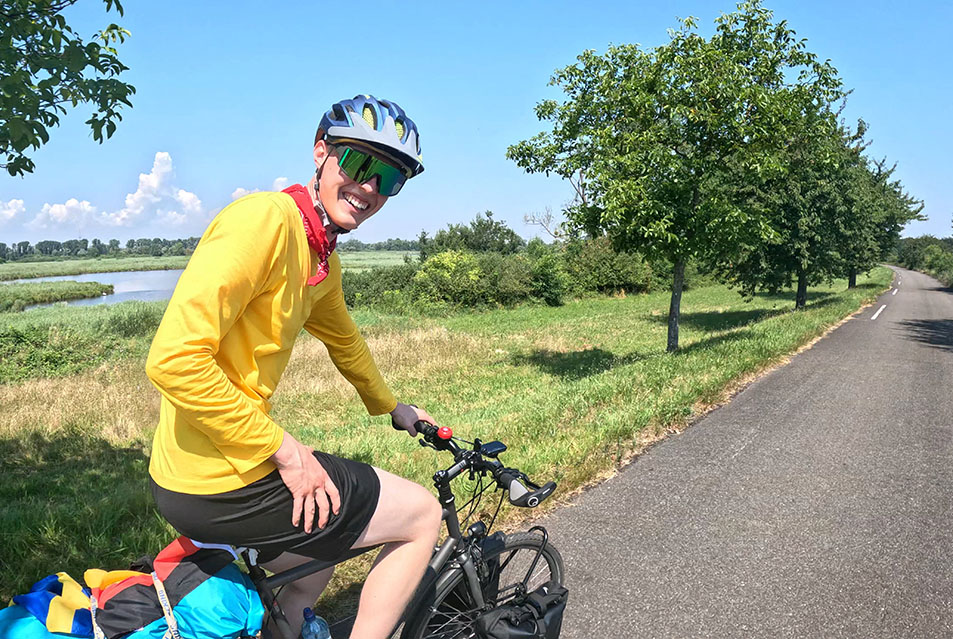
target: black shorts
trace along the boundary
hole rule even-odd
[[[158,486],[150,476],[150,485],[159,512],[179,533],[201,542],[227,544],[258,549],[260,562],[268,562],[285,551],[325,561],[337,561],[348,556],[348,551],[366,528],[377,507],[380,491],[380,480],[370,465],[315,451],[314,455],[330,477],[340,494],[340,509],[337,515],[331,513],[324,529],[317,528],[317,511],[311,533],[306,535],[303,525],[295,527],[291,524],[293,500],[291,493],[282,481],[277,470],[265,477],[239,489],[220,494],[196,495],[171,491]]]

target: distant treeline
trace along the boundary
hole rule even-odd
[[[896,261],[902,267],[925,272],[935,277],[948,286],[953,286],[953,237],[943,238],[937,238],[931,235],[926,235],[914,238],[900,238],[897,248]]]
[[[96,257],[159,256],[174,256],[191,255],[200,240],[199,236],[180,239],[144,238],[128,240],[123,246],[117,238],[105,242],[99,239],[74,239],[61,242],[50,240],[41,241],[34,244],[28,241],[17,242],[9,245],[0,241],[0,261],[42,261],[62,259],[78,259]],[[420,244],[419,240],[408,240],[392,238],[382,242],[368,243],[355,239],[349,239],[338,244],[338,250],[350,252],[374,250],[407,251],[418,251]]]
[[[63,241],[44,240],[32,245],[29,241],[18,242],[8,245],[0,241],[0,261],[44,261],[60,259],[77,259],[97,257],[158,256],[172,256],[191,255],[201,238],[195,237],[180,239],[144,238],[128,240],[123,246],[117,238],[105,242],[99,239],[75,239]]]

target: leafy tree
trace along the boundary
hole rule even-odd
[[[789,136],[778,156],[784,170],[756,181],[744,191],[749,208],[759,210],[774,233],[767,241],[741,242],[733,262],[722,267],[724,277],[740,287],[743,294],[750,295],[759,289],[776,292],[796,281],[795,309],[805,307],[808,286],[831,279],[844,269],[845,236],[852,227],[866,233],[866,227],[860,224],[849,196],[851,162],[855,162],[845,140],[839,136],[835,115],[822,105],[796,117],[797,125],[788,128]]]
[[[36,243],[35,247],[37,252],[44,255],[53,255],[57,253],[61,250],[61,243],[56,241],[41,241]]]
[[[120,241],[117,239],[110,239],[108,244],[110,253],[118,253],[120,249]]]
[[[492,211],[486,211],[475,218],[469,225],[451,224],[445,229],[440,229],[432,240],[427,237],[426,233],[422,233],[418,241],[421,259],[425,261],[428,256],[447,251],[468,251],[476,253],[493,252],[505,255],[516,253],[525,246],[525,241],[502,221],[494,220]]]
[[[33,172],[35,164],[26,154],[28,149],[36,150],[49,140],[49,128],[57,126],[68,105],[92,104],[95,110],[88,121],[94,139],[101,143],[115,132],[123,106],[131,106],[130,99],[136,88],[116,78],[128,68],[119,61],[114,45],[124,40],[129,32],[112,23],[85,42],[67,23],[61,12],[78,0],[0,0],[0,76],[2,83],[0,94],[0,160],[0,166],[12,176]],[[123,10],[119,0],[104,0],[107,13],[114,8],[122,16]]]
[[[774,23],[772,13],[755,0],[740,4],[736,12],[718,17],[715,34],[708,40],[697,34],[695,18],[683,19],[666,44],[647,51],[636,45],[611,46],[604,56],[586,50],[576,64],[557,71],[550,81],[565,91],[565,101],[545,100],[536,105],[537,117],[552,124],[552,129],[508,148],[507,156],[529,172],[554,172],[567,179],[578,175],[577,200],[565,213],[593,237],[606,232],[618,248],[638,251],[650,259],[665,258],[674,264],[666,350],[678,349],[680,304],[686,264],[692,256],[703,256],[714,263],[730,263],[742,241],[755,242],[772,236],[770,226],[738,196],[739,183],[783,169],[777,157],[788,127],[807,102],[826,103],[840,96],[840,83],[832,66],[818,60],[783,22]]]

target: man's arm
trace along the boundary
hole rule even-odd
[[[357,390],[370,415],[380,415],[392,412],[397,405],[396,400],[384,381],[365,342],[347,310],[341,288],[337,286],[322,298],[305,324],[305,329],[324,343],[334,364],[342,374]]]

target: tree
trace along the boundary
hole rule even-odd
[[[128,68],[119,61],[114,44],[124,41],[129,32],[112,23],[85,42],[67,23],[61,12],[78,0],[0,0],[0,75],[3,79],[0,95],[0,166],[12,176],[33,172],[35,164],[26,154],[28,149],[36,150],[49,140],[49,128],[57,126],[68,105],[76,108],[80,103],[94,105],[94,111],[86,123],[90,126],[94,140],[101,143],[115,132],[123,106],[131,106],[130,98],[136,88],[116,78]],[[122,16],[123,10],[119,0],[104,0],[107,13],[114,8]]]
[[[680,302],[687,260],[698,255],[713,263],[730,263],[742,241],[757,242],[772,236],[771,227],[738,196],[739,186],[754,177],[778,173],[781,169],[777,156],[789,123],[807,99],[827,102],[840,96],[840,82],[832,65],[818,60],[783,22],[774,24],[772,13],[753,0],[716,19],[716,33],[708,40],[697,34],[695,18],[683,19],[679,29],[670,31],[670,42],[646,52],[636,45],[613,46],[602,56],[586,50],[576,64],[557,71],[551,81],[567,94],[563,103],[547,99],[536,106],[537,117],[552,122],[552,129],[508,148],[507,156],[529,172],[554,172],[566,179],[576,177],[577,200],[565,213],[592,236],[607,233],[619,249],[637,251],[651,258],[668,259],[674,266],[668,328],[667,351],[678,349]]]
[[[505,255],[516,253],[525,246],[524,240],[503,221],[494,220],[491,210],[479,215],[468,225],[451,224],[445,229],[440,229],[432,240],[422,233],[419,242],[421,259],[425,260],[428,256],[450,250],[476,252],[493,252]]]

